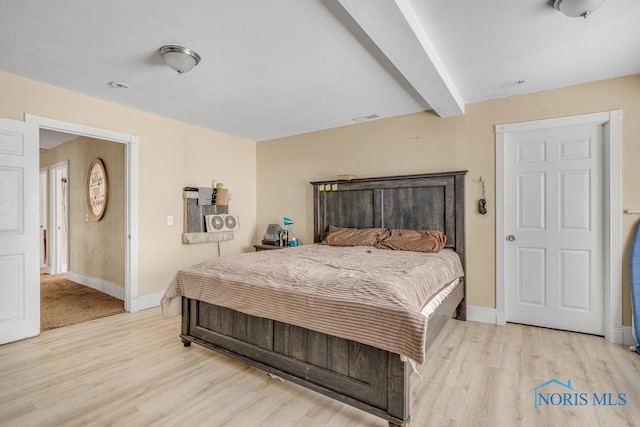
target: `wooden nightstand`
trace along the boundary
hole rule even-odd
[[[255,249],[255,251],[272,250],[288,248],[287,247],[287,246],[267,245],[261,244],[255,244],[257,245],[253,245]]]

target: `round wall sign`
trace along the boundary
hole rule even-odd
[[[87,184],[86,182],[88,208],[91,219],[98,221],[103,217],[106,209],[108,198],[108,183],[106,170],[104,164],[100,158],[94,158],[90,164],[87,175]]]

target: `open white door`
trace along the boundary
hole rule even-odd
[[[15,341],[40,334],[39,239],[39,132],[38,125],[0,118],[0,317],[0,344]]]

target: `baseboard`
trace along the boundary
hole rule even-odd
[[[496,316],[496,324],[500,326],[506,326],[506,314],[503,312],[497,311]]]
[[[159,293],[151,294],[140,296],[131,300],[130,307],[130,312],[136,312],[156,307],[160,305],[161,299],[165,292],[161,292]]]
[[[498,324],[497,312],[495,308],[490,308],[479,306],[471,306],[467,305],[467,320],[470,321],[480,322],[481,323]]]
[[[624,336],[624,327],[615,327],[611,326],[609,329],[609,334],[610,335],[606,336],[607,340],[613,344],[616,344],[623,345],[625,337]]]
[[[483,323],[493,324],[502,326],[506,325],[506,321],[504,313],[500,313],[496,309],[479,306],[467,306],[467,320]],[[630,326],[620,326],[622,327],[610,328],[610,343],[628,346],[634,346],[637,344],[635,339],[633,338],[632,327]]]
[[[635,338],[634,340],[632,328],[631,326],[623,326],[621,327],[622,331],[623,340],[622,343],[626,346],[634,346],[637,344]]]
[[[72,281],[97,290],[120,300],[124,300],[125,296],[125,289],[113,283],[100,279],[94,278],[70,271],[68,271],[67,276],[68,280]]]

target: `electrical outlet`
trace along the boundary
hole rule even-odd
[[[174,221],[173,216],[169,215],[168,217],[167,215],[167,225],[171,226],[172,224],[173,226]]]

